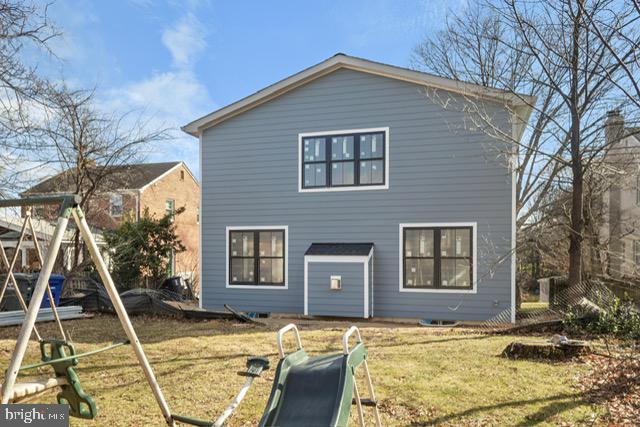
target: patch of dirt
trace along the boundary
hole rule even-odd
[[[640,358],[636,353],[635,357],[620,357],[612,358],[593,355],[583,358],[591,368],[588,373],[580,377],[580,388],[589,402],[603,406],[607,409],[610,423],[614,425],[637,425],[640,418]]]
[[[395,420],[401,420],[407,424],[405,425],[422,425],[424,420],[432,418],[436,415],[436,411],[435,407],[425,408],[411,406],[401,402],[391,399],[381,399],[378,404],[379,410],[381,414],[385,414]]]

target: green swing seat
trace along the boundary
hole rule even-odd
[[[68,342],[60,340],[45,340],[40,342],[41,358],[43,362],[48,362],[55,372],[57,378],[64,378],[67,380],[60,385],[60,391],[57,395],[57,400],[59,404],[65,404],[69,405],[69,415],[74,417],[86,419],[94,419],[97,414],[97,409],[93,398],[84,392],[77,374],[74,368],[78,363],[76,352],[74,345]]]

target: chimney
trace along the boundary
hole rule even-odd
[[[621,109],[614,109],[607,112],[607,118],[605,122],[605,136],[606,144],[614,144],[618,142],[623,138],[624,134],[624,118],[621,113]]]

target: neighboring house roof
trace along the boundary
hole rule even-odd
[[[317,64],[254,93],[238,101],[202,117],[182,127],[183,131],[197,137],[205,129],[220,123],[236,115],[251,109],[309,82],[342,68],[373,74],[426,86],[442,89],[470,96],[487,99],[504,103],[511,105],[522,122],[527,122],[535,103],[535,97],[517,94],[507,91],[455,80],[405,68],[389,65],[339,53]],[[518,138],[523,134],[525,126],[521,125],[518,130]]]
[[[305,255],[319,255],[342,256],[366,256],[370,254],[374,244],[372,243],[312,243],[310,247],[306,251]]]
[[[110,171],[106,181],[102,184],[102,188],[113,190],[131,190],[144,189],[173,170],[183,164],[193,179],[198,182],[183,162],[179,161],[174,162],[133,164],[127,165],[109,166]],[[22,193],[22,195],[44,194],[55,193],[71,193],[75,192],[75,183],[73,182],[74,174],[68,170],[44,180]]]
[[[7,230],[0,235],[0,240],[7,241],[18,240],[25,218],[14,215],[0,215],[0,228]],[[32,220],[37,236],[39,240],[50,241],[53,235],[57,223],[55,222],[33,217]],[[63,236],[63,243],[69,243],[74,240],[76,228],[71,220]],[[91,227],[93,235],[96,240],[97,244],[101,246],[105,244],[101,231],[95,227]],[[31,235],[29,228],[27,226],[27,236]]]

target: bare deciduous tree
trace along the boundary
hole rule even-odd
[[[25,153],[20,146],[32,135],[28,117],[29,105],[46,102],[46,94],[48,90],[48,82],[37,73],[37,65],[25,62],[24,51],[30,48],[50,54],[48,43],[51,38],[57,36],[58,32],[50,22],[47,15],[47,5],[41,6],[28,1],[18,0],[0,0],[0,181],[3,194],[15,187],[15,181],[20,178],[19,172],[9,167],[17,161],[24,160]]]
[[[537,96],[537,102],[529,106],[534,110],[523,139],[517,142],[495,122],[480,100],[471,97],[463,99],[462,106],[447,100],[446,105],[467,112],[473,122],[494,137],[505,141],[507,147],[519,146],[517,191],[518,223],[521,228],[531,226],[549,201],[547,194],[553,190],[567,191],[570,201],[569,221],[566,225],[569,242],[569,281],[573,285],[580,283],[582,276],[583,243],[586,233],[584,195],[585,175],[595,175],[612,144],[605,138],[603,130],[608,111],[614,108],[634,108],[626,117],[638,118],[638,90],[640,79],[637,53],[640,41],[638,2],[619,2],[612,0],[567,0],[550,2],[541,0],[504,0],[499,3],[481,2],[476,10],[452,18],[443,32],[427,39],[415,49],[415,58],[423,67],[432,72],[486,86],[498,87],[527,102],[527,95]],[[512,152],[507,149],[505,154],[508,158]]]
[[[42,109],[37,126],[41,139],[37,142],[36,149],[31,158],[34,162],[47,163],[63,173],[59,182],[65,190],[81,196],[81,208],[90,216],[90,200],[101,192],[125,187],[126,183],[117,181],[122,179],[122,170],[118,168],[139,161],[149,144],[168,138],[168,130],[154,128],[139,116],[131,114],[103,113],[94,105],[94,91],[71,90],[63,87],[50,93],[48,104]],[[76,244],[74,259],[78,262],[79,244]]]

